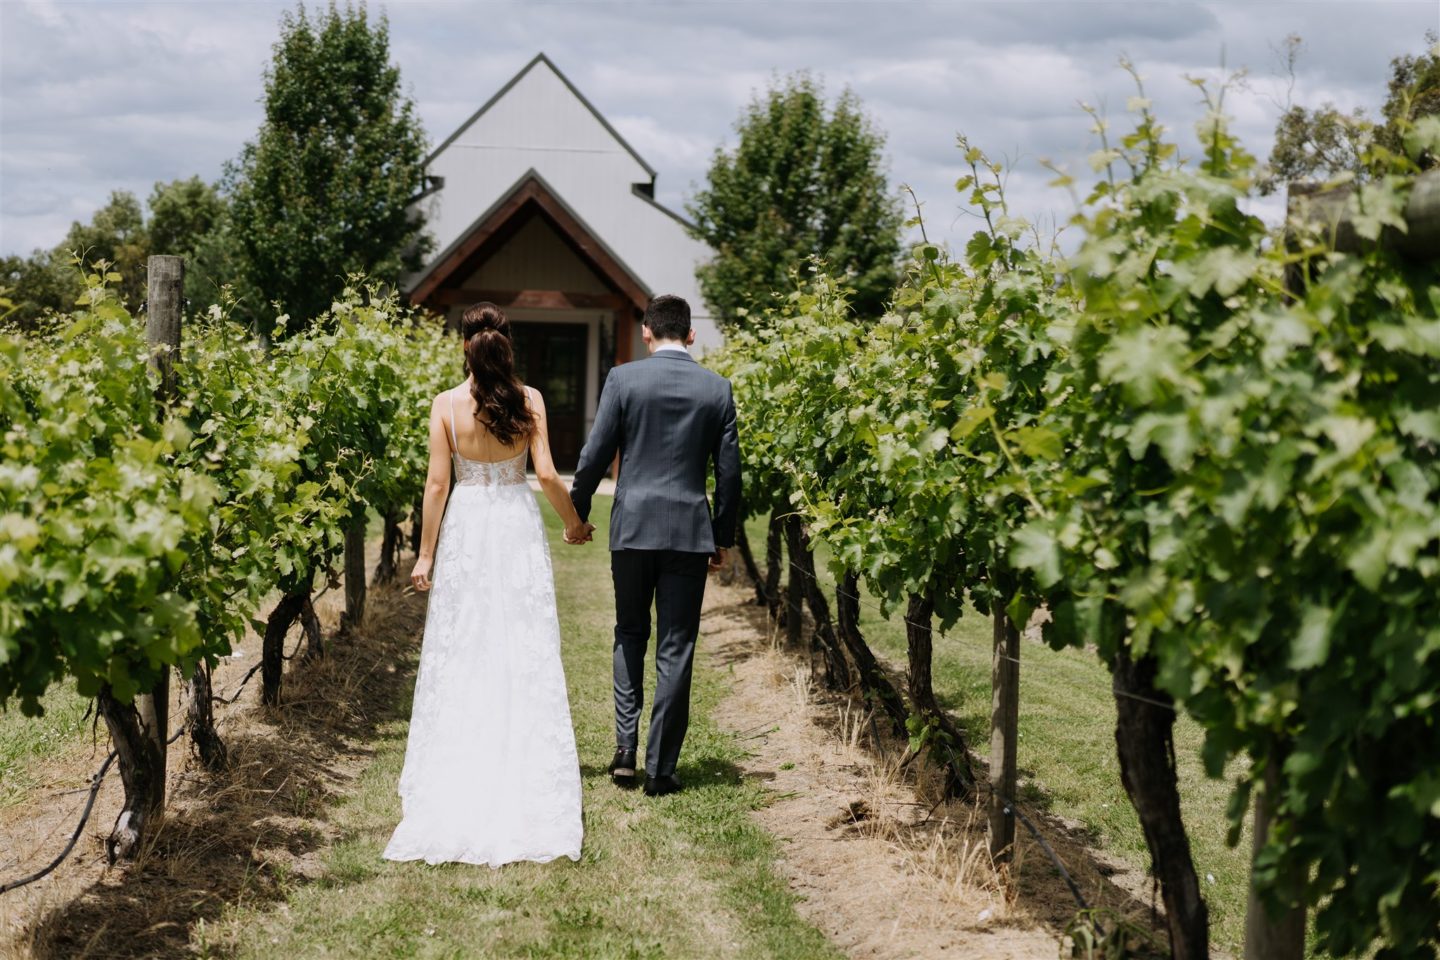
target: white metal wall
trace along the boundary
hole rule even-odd
[[[693,270],[711,255],[707,246],[690,237],[681,223],[632,191],[632,184],[649,181],[651,176],[575,95],[545,60],[537,60],[499,100],[434,157],[428,172],[445,178],[443,188],[422,201],[438,255],[444,252],[532,168],[653,294],[675,293],[690,301],[699,348],[718,346],[722,341],[710,309],[702,299]]]

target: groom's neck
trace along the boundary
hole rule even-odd
[[[684,340],[674,339],[652,339],[648,344],[649,351],[652,355],[658,350],[665,348],[670,348],[684,350],[688,352],[688,347]]]

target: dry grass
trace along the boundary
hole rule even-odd
[[[877,720],[865,702],[824,688],[809,651],[787,652],[765,615],[737,587],[729,597],[734,637],[724,654],[729,662],[745,662],[747,644],[754,672],[772,692],[744,690],[738,715],[778,715],[774,725],[742,736],[752,747],[756,764],[773,770],[774,805],[763,821],[787,839],[793,883],[814,904],[806,913],[853,955],[880,957],[928,955],[943,949],[946,956],[1056,956],[1078,908],[1060,873],[1028,833],[1020,826],[1012,862],[997,864],[991,859],[984,802],[940,799],[940,773],[908,754],[908,743]],[[1148,904],[1114,879],[1122,867],[1092,847],[1093,836],[1081,825],[1035,811],[1029,811],[1090,904],[1147,926],[1153,922]],[[846,917],[855,910],[853,886],[869,892],[868,911],[884,915],[896,930],[888,947]],[[836,840],[853,846],[848,854],[835,853]],[[886,912],[881,899],[904,901]]]
[[[183,739],[171,751],[173,773],[165,821],[147,839],[134,863],[100,871],[77,889],[64,881],[31,902],[29,912],[0,948],[7,954],[40,958],[148,957],[189,953],[192,927],[215,921],[227,908],[283,901],[295,882],[320,872],[320,852],[332,837],[325,813],[333,798],[343,792],[368,754],[364,744],[392,715],[390,706],[409,677],[397,667],[396,649],[412,643],[424,613],[423,600],[405,596],[397,587],[372,587],[365,623],[350,641],[332,642],[327,658],[307,662],[293,661],[286,676],[280,708],[260,708],[251,685],[237,704],[218,708],[217,727],[229,752],[229,767],[212,776],[185,754]],[[88,856],[79,871],[95,874],[95,851],[108,824],[99,810],[89,829]],[[316,606],[328,628],[339,618],[334,597]],[[240,671],[228,670],[225,690],[228,694]]]

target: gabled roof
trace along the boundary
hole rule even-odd
[[[432,260],[428,267],[418,278],[408,295],[412,303],[423,303],[452,278],[465,276],[487,257],[499,243],[503,243],[525,218],[535,213],[545,217],[577,255],[609,286],[638,308],[642,310],[652,293],[633,270],[610,249],[535,169],[531,168],[443,252]]]
[[[430,154],[425,163],[426,167],[465,131],[498,102],[534,68],[542,63],[552,71],[575,97],[596,119],[615,140],[643,168],[653,181],[657,173],[614,128],[608,121],[566,76],[555,65],[542,51],[537,55]]]

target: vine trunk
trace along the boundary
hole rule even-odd
[[[1157,663],[1151,656],[1133,660],[1126,645],[1121,644],[1112,666],[1114,693],[1117,707],[1116,740],[1123,784],[1140,820],[1161,890],[1174,960],[1208,960],[1208,908],[1201,894],[1181,816],[1173,740],[1174,710],[1170,696],[1155,686]]]

